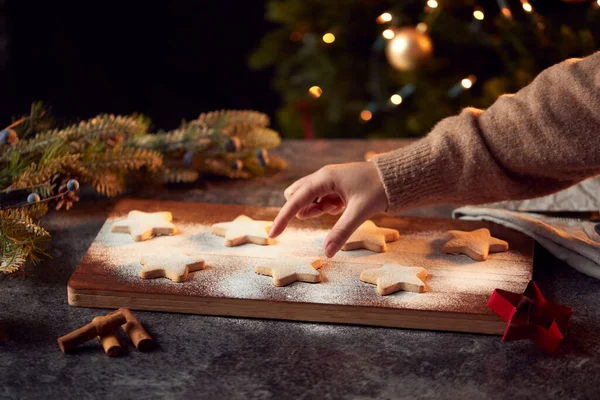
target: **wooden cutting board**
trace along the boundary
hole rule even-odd
[[[250,244],[229,248],[223,245],[224,239],[210,233],[210,224],[232,220],[242,213],[255,219],[272,220],[278,212],[278,208],[270,208],[214,204],[124,199],[116,205],[82,261],[68,282],[68,299],[71,306],[107,308],[127,307],[132,309],[243,317],[266,318],[291,320],[499,334],[503,332],[506,324],[488,308],[486,303],[495,287],[516,292],[523,291],[532,277],[533,257],[533,241],[525,235],[491,223],[429,218],[379,216],[372,219],[377,225],[398,229],[402,238],[390,244],[388,253],[373,253],[367,250],[341,252],[332,259],[324,259],[322,270],[323,282],[315,284],[297,282],[285,287],[274,287],[270,277],[254,274],[254,267],[266,260],[302,256],[323,257],[322,245],[325,235],[337,218],[330,216],[307,220],[295,220],[273,246],[261,246]],[[396,262],[409,266],[420,266],[427,269],[427,293],[398,292],[387,296],[378,296],[375,286],[359,281],[361,270],[381,265],[385,262]],[[493,235],[509,242],[510,252],[491,254],[486,262],[476,262],[463,255],[448,255],[441,253],[442,236],[449,229],[472,230],[483,227],[489,228]],[[165,278],[139,279],[141,253],[171,254],[176,258],[183,252],[197,254],[206,260],[207,269],[190,274],[187,282],[175,283]],[[128,234],[110,233],[111,225],[126,216],[131,209],[149,212],[171,211],[179,231],[178,235],[158,237],[145,242],[134,242]]]

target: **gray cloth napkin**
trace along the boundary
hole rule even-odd
[[[483,220],[493,222],[521,232],[535,240],[555,256],[580,272],[600,280],[600,237],[593,227],[598,223],[573,219],[548,217],[536,214],[510,211],[499,209],[468,206],[459,208],[453,211],[453,217],[468,220]]]
[[[600,180],[600,175],[583,181],[569,188],[547,196],[532,199],[515,201],[507,201],[486,205],[492,208],[498,208],[523,211],[551,211],[594,212],[600,210]]]

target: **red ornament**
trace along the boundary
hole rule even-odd
[[[558,348],[564,337],[563,333],[570,318],[574,311],[572,308],[549,302],[545,299],[535,282],[530,281],[523,294],[514,293],[499,289],[495,289],[488,302],[488,306],[508,324],[501,341],[508,341],[524,339],[529,339],[549,354],[553,354]]]

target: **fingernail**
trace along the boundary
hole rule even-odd
[[[330,242],[326,247],[325,251],[325,255],[329,258],[333,257],[334,256],[337,249],[337,246],[334,244],[336,243]]]
[[[275,226],[275,224],[273,224],[269,230],[268,235],[270,238],[274,238],[275,236],[275,230],[273,229]]]

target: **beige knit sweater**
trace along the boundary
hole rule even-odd
[[[487,111],[471,108],[464,109],[459,115],[441,120],[426,137],[411,145],[373,158],[379,170],[388,199],[389,210],[440,203],[465,204],[479,204],[498,201],[523,199],[546,195],[570,186],[588,177],[600,174],[600,51],[586,58],[568,60],[551,67],[539,74],[533,82],[514,95],[502,95]]]

